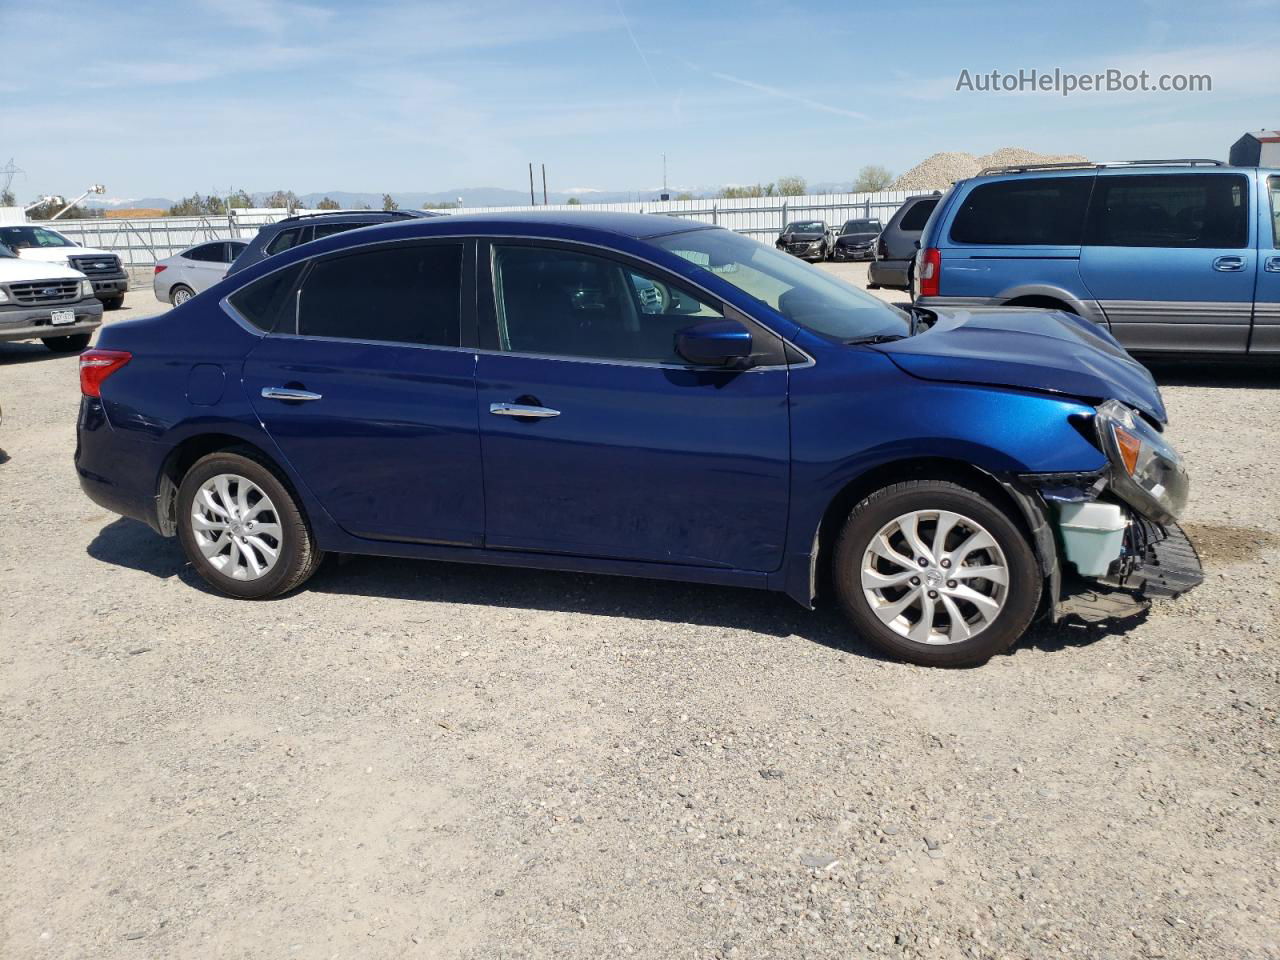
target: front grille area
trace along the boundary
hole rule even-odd
[[[10,283],[6,286],[13,301],[22,305],[35,306],[55,305],[73,303],[79,300],[80,281],[73,279],[58,280],[17,282]]]
[[[90,278],[101,276],[116,275],[120,270],[120,262],[118,257],[114,255],[79,255],[68,258],[70,267],[83,273]]]

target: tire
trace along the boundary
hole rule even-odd
[[[876,290],[881,289],[881,285],[877,283],[866,283],[866,289],[871,290]]]
[[[923,666],[959,667],[980,665],[1020,640],[1038,608],[1043,582],[1037,560],[1025,534],[1003,509],[978,492],[951,481],[915,480],[894,484],[869,495],[853,508],[836,542],[833,564],[836,592],[842,608],[859,635],[893,657]],[[948,524],[938,557],[936,536],[940,522]],[[905,533],[911,529],[924,551],[912,547]],[[988,580],[970,573],[956,573],[980,568],[993,576]],[[926,609],[935,611],[929,625],[921,627]],[[906,562],[888,559],[884,546]],[[977,594],[978,604],[968,598]]]
[[[125,297],[122,295],[114,297],[102,301],[105,310],[112,311],[120,309],[124,304]]]
[[[74,334],[63,336],[41,338],[44,345],[51,351],[58,353],[80,353],[88,347],[93,334]]]
[[[169,295],[169,301],[174,306],[180,306],[188,301],[195,296],[195,292],[189,287],[184,284],[175,284],[171,289]]]
[[[214,588],[235,598],[255,600],[277,597],[295,589],[316,573],[324,555],[315,545],[310,529],[296,498],[272,467],[248,450],[230,450],[211,453],[195,463],[184,476],[178,490],[178,535],[185,554],[201,577]],[[277,557],[272,561],[268,552],[274,547]],[[256,573],[254,565],[265,568]],[[263,498],[269,507],[260,507]],[[200,510],[195,509],[200,495]]]

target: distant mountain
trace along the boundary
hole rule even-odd
[[[166,198],[149,197],[140,199],[114,198],[105,200],[93,199],[82,200],[79,205],[88,209],[102,209],[106,210],[123,209],[167,209],[177,202]]]

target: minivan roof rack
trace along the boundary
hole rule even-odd
[[[1087,161],[1071,161],[1019,164],[987,167],[980,170],[976,176],[1049,170],[1086,169],[1089,168],[1100,169],[1113,167],[1173,165],[1178,166],[1226,166],[1222,160],[1202,158],[1177,158],[1171,159],[1131,160],[1094,163]]]

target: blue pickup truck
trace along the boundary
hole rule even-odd
[[[1067,310],[1105,326],[1133,353],[1280,357],[1280,170],[1227,166],[1214,160],[1170,160],[1099,164],[1063,164],[994,168],[956,184],[940,202],[925,229],[914,269],[916,305],[927,308],[1009,305]]]

